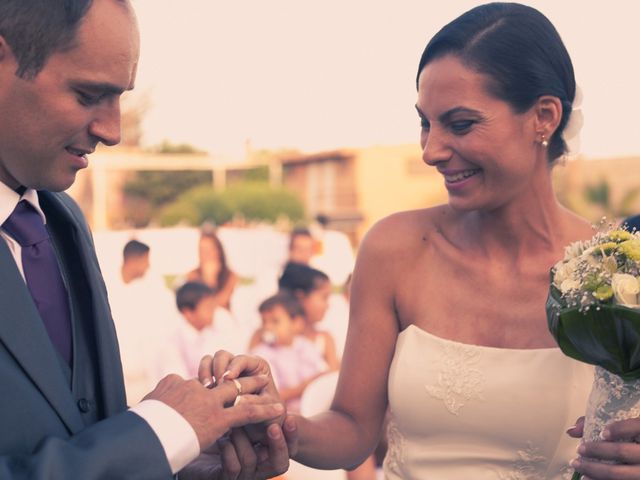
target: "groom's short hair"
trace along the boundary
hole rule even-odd
[[[53,53],[71,48],[74,44],[79,26],[92,5],[93,0],[0,0],[0,34],[9,46],[18,63],[17,76],[29,79],[36,77]],[[115,0],[123,4],[127,4],[127,0]]]

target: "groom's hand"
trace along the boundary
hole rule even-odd
[[[274,477],[287,472],[289,465],[289,457],[297,452],[297,430],[293,417],[287,417],[282,427],[273,423],[267,427],[265,444],[254,445],[245,429],[233,429],[229,438],[224,442],[219,442],[223,463],[223,470],[227,478],[231,480],[261,480]]]
[[[282,431],[278,425],[273,424],[268,427],[266,446],[260,445],[253,445],[242,428],[232,430],[231,434],[220,439],[215,446],[203,453],[179,473],[179,480],[261,480],[274,477],[283,473],[289,468],[289,456],[295,454],[297,449],[297,430],[294,417],[286,417]]]
[[[239,392],[235,382],[225,382],[213,388],[207,388],[195,379],[185,380],[177,375],[169,375],[161,380],[156,387],[145,399],[153,399],[163,402],[178,412],[194,428],[202,452],[232,428],[255,423],[277,420],[284,414],[284,408],[281,402],[271,401],[270,397],[261,397],[254,394],[261,391],[270,380],[263,375],[241,378],[237,380],[242,391],[242,401],[235,402]]]

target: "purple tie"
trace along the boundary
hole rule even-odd
[[[71,365],[72,348],[71,343],[70,312],[67,292],[64,285],[55,253],[49,236],[41,217],[31,204],[23,200],[19,202],[15,209],[2,226],[6,232],[20,244],[23,270],[28,288],[32,296],[52,342],[67,362]]]

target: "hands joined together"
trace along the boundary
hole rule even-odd
[[[159,400],[173,408],[185,418],[196,432],[201,450],[200,456],[179,473],[179,480],[262,480],[282,474],[288,469],[290,456],[294,454],[297,447],[297,430],[294,418],[287,415],[272,378],[268,364],[260,358],[246,355],[235,356],[228,352],[220,351],[213,356],[206,356],[200,362],[197,379],[185,380],[174,374],[164,378],[146,398]]]

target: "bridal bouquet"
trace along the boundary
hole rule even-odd
[[[573,243],[566,248],[564,258],[554,266],[551,272],[551,284],[546,308],[549,328],[562,351],[568,356],[596,366],[593,388],[588,401],[583,441],[598,441],[606,423],[640,416],[640,232],[630,232],[623,229],[597,233],[591,240]]]

